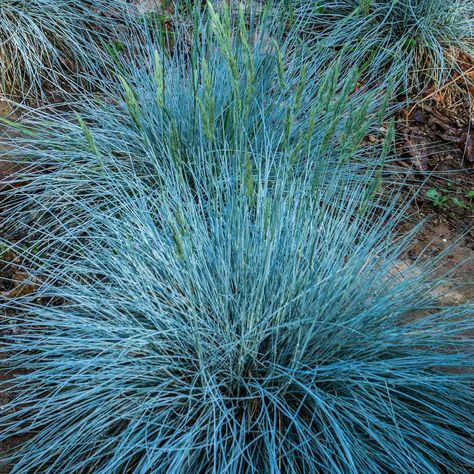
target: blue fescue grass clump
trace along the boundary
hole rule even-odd
[[[0,412],[0,442],[24,435],[22,445],[1,455],[0,464],[12,465],[11,472],[230,474],[265,473],[466,472],[474,466],[472,448],[473,427],[472,306],[444,307],[434,294],[436,262],[419,263],[418,271],[401,273],[395,269],[413,236],[399,237],[396,231],[406,211],[395,196],[377,201],[382,165],[393,139],[390,131],[376,160],[362,144],[364,136],[382,117],[372,109],[381,97],[355,93],[358,71],[342,81],[340,61],[316,82],[309,81],[292,43],[277,47],[274,29],[249,22],[245,11],[217,13],[209,6],[209,22],[196,17],[191,36],[178,32],[161,43],[156,37],[137,42],[132,65],[114,54],[117,76],[104,78],[102,100],[86,100],[73,114],[41,115],[19,126],[24,135],[8,154],[25,158],[24,167],[10,182],[19,186],[6,193],[5,229],[27,238],[13,244],[36,291],[0,301],[0,309],[11,316],[0,318],[5,356],[0,363],[13,377],[0,388],[16,395]]]
[[[56,89],[75,84],[72,76],[83,73],[91,75],[99,72],[101,59],[105,59],[103,42],[108,43],[128,18],[128,7],[125,0],[2,0],[0,11],[0,93],[5,97],[19,100],[30,99],[41,99],[44,95],[44,88]]]
[[[366,192],[361,183],[340,190],[341,173],[335,172],[325,187],[315,189],[312,172],[295,179],[289,163],[254,168],[251,181],[234,152],[222,151],[218,178],[205,166],[194,171],[191,184],[179,169],[169,170],[146,183],[131,171],[108,176],[117,193],[110,197],[110,188],[100,184],[94,191],[108,196],[108,213],[69,193],[84,221],[84,238],[67,242],[75,258],[41,257],[41,277],[47,280],[36,293],[2,305],[19,311],[14,322],[4,322],[3,348],[9,355],[1,364],[14,370],[22,369],[7,386],[18,394],[2,413],[0,441],[15,435],[29,435],[16,452],[6,454],[3,461],[13,463],[12,473],[36,472],[155,473],[258,473],[467,472],[474,464],[472,449],[473,426],[472,307],[442,307],[433,295],[432,264],[420,267],[422,272],[401,276],[394,269],[410,238],[395,239],[395,227],[404,219],[404,209],[370,207],[365,214],[357,212]],[[203,152],[202,161],[214,159]]]
[[[249,176],[271,156],[272,161],[291,162],[295,175],[310,168],[315,176],[315,187],[321,186],[335,170],[344,169],[343,186],[364,179],[364,169],[372,169],[379,161],[379,152],[362,145],[363,137],[380,123],[381,115],[373,109],[384,98],[374,93],[364,95],[355,91],[357,71],[342,79],[337,61],[319,81],[307,81],[300,59],[277,45],[277,31],[264,21],[253,26],[242,9],[235,18],[228,11],[220,14],[209,7],[210,21],[197,15],[191,39],[188,32],[175,32],[172,48],[169,41],[146,37],[142,41],[143,46],[135,48],[132,63],[116,58],[116,77],[104,79],[100,88],[103,94],[100,100],[86,99],[70,114],[55,114],[30,111],[34,118],[20,127],[25,133],[23,138],[15,137],[7,155],[32,165],[22,170],[16,180],[23,185],[12,192],[4,223],[4,227],[33,224],[35,232],[61,232],[78,222],[78,208],[68,214],[69,192],[94,202],[97,207],[107,206],[107,196],[115,192],[113,186],[107,194],[98,196],[94,188],[104,180],[110,171],[133,169],[134,173],[146,182],[150,173],[164,173],[167,169],[178,166],[191,176],[196,167],[206,166],[212,174],[220,175],[219,154],[233,152],[245,162]],[[388,135],[385,155],[392,141]],[[204,151],[208,157],[204,165],[201,158]]]
[[[365,77],[382,81],[388,71],[403,86],[417,92],[426,85],[441,86],[455,72],[462,72],[457,63],[461,51],[473,57],[474,49],[474,2],[470,0],[337,0],[339,1],[294,2],[292,12],[296,28],[303,32],[305,45],[310,51],[321,48],[337,51],[342,49],[348,63],[352,66],[357,63],[364,71]]]

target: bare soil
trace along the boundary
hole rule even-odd
[[[469,116],[470,106],[454,107],[449,104],[440,104],[433,101],[412,109],[410,115],[405,111],[400,112],[397,122],[398,139],[397,144],[399,164],[408,170],[410,190],[414,197],[411,207],[412,214],[402,227],[401,231],[408,231],[422,220],[427,222],[418,233],[412,247],[406,254],[407,263],[414,262],[421,254],[426,258],[432,258],[445,253],[440,273],[452,269],[453,290],[448,298],[450,304],[465,303],[474,299],[474,131],[470,129],[473,118]]]

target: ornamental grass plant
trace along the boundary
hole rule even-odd
[[[29,100],[38,101],[44,99],[47,90],[70,89],[81,84],[86,78],[99,74],[107,57],[105,53],[106,48],[126,22],[131,20],[130,7],[125,0],[2,0],[0,11],[0,93],[3,98],[19,101]]]
[[[457,74],[464,74],[459,64],[461,52],[472,58],[474,54],[474,2],[469,0],[348,0],[305,2],[299,1],[290,2],[290,21],[302,35],[304,47],[308,49],[308,62],[311,54],[320,49],[333,51],[334,55],[341,51],[349,67],[360,66],[364,77],[383,83],[386,77],[392,77],[400,86],[399,92],[417,94],[426,86],[441,87]]]
[[[382,94],[355,92],[357,71],[343,78],[340,73],[340,63],[336,61],[319,82],[306,81],[305,69],[299,59],[277,45],[275,31],[267,26],[275,23],[263,20],[251,28],[242,10],[237,19],[228,13],[216,13],[210,5],[210,20],[198,13],[192,38],[187,31],[174,31],[172,50],[168,39],[161,40],[161,35],[148,36],[148,27],[138,45],[125,45],[124,50],[134,51],[133,62],[115,55],[116,75],[102,79],[100,97],[85,97],[72,112],[45,112],[28,109],[22,124],[11,124],[15,133],[2,156],[4,160],[13,157],[24,164],[23,170],[9,179],[15,186],[3,194],[9,203],[3,215],[4,229],[28,239],[55,234],[77,227],[79,233],[84,224],[79,217],[80,209],[67,210],[73,194],[101,209],[107,208],[109,197],[116,192],[108,177],[109,172],[119,173],[131,170],[146,182],[150,175],[163,174],[171,167],[179,166],[191,177],[196,167],[207,166],[217,177],[221,172],[219,154],[232,152],[245,161],[249,176],[268,159],[292,162],[295,176],[311,168],[315,176],[315,187],[324,186],[325,180],[338,170],[343,170],[342,187],[365,180],[364,173],[379,165],[381,155],[389,156],[392,139],[388,132],[384,150],[362,144],[364,137],[381,124],[382,115],[375,106],[386,100]],[[99,194],[94,190],[106,179],[110,192]],[[208,157],[202,162],[203,152]]]
[[[217,176],[204,165],[187,178],[179,169],[169,170],[146,183],[131,171],[107,176],[117,193],[109,197],[110,187],[96,184],[95,192],[108,197],[108,211],[68,193],[82,215],[84,236],[67,241],[69,258],[55,254],[39,257],[42,266],[33,276],[46,280],[37,292],[2,306],[18,312],[14,323],[6,323],[3,344],[9,355],[3,366],[24,371],[7,384],[17,395],[2,416],[1,440],[14,434],[31,436],[7,461],[15,463],[11,473],[36,472],[232,473],[441,472],[463,473],[474,466],[471,447],[473,431],[472,306],[443,307],[432,291],[439,282],[432,277],[435,261],[420,267],[421,272],[402,274],[395,270],[412,237],[397,238],[396,227],[404,218],[406,209],[393,198],[391,208],[372,206],[360,213],[367,191],[361,182],[341,190],[342,173],[335,172],[325,186],[314,188],[314,173],[304,173],[295,180],[289,163],[270,158],[258,164],[250,181],[244,158],[229,150],[219,153],[221,173]],[[203,152],[202,163],[217,159]]]
[[[441,258],[420,259],[405,271],[404,257],[421,224],[404,236],[398,232],[409,211],[410,201],[395,191],[382,193],[384,165],[390,158],[394,127],[389,127],[381,145],[367,146],[364,137],[381,125],[389,95],[358,88],[360,68],[346,75],[344,55],[314,81],[307,74],[329,61],[327,52],[318,53],[306,67],[306,49],[298,53],[292,35],[277,29],[268,9],[256,17],[211,7],[195,13],[191,28],[158,31],[147,25],[138,41],[123,44],[126,57],[117,50],[109,51],[116,71],[99,80],[101,93],[71,105],[72,112],[26,110],[29,116],[19,124],[7,123],[21,135],[7,140],[8,156],[22,159],[22,169],[12,176],[2,194],[4,241],[22,261],[22,270],[35,290],[0,299],[3,356],[0,367],[10,378],[0,384],[0,390],[13,396],[0,413],[0,442],[23,441],[0,455],[0,467],[9,466],[11,474],[41,473],[162,474],[442,473],[464,474],[473,468],[473,304],[449,306],[435,289],[445,284],[448,275],[439,273]]]

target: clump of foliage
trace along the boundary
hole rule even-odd
[[[246,161],[249,174],[269,156],[274,160],[291,161],[295,175],[312,168],[316,186],[322,186],[327,176],[339,169],[344,169],[343,186],[363,179],[363,171],[379,162],[380,152],[360,145],[364,136],[381,121],[381,116],[371,110],[380,98],[375,93],[366,95],[354,93],[356,72],[343,79],[340,75],[340,63],[336,63],[319,82],[307,81],[300,61],[276,46],[265,22],[251,27],[243,10],[236,19],[227,12],[220,15],[210,7],[210,22],[198,16],[192,39],[187,32],[175,32],[171,51],[170,42],[148,37],[143,39],[144,46],[134,50],[135,63],[117,61],[115,80],[107,77],[100,86],[106,100],[84,100],[74,113],[54,115],[38,113],[36,117],[20,126],[24,138],[14,137],[8,157],[14,156],[31,166],[18,173],[16,189],[9,193],[10,202],[4,220],[5,228],[33,222],[37,233],[43,223],[50,235],[53,228],[60,230],[77,221],[78,208],[67,215],[68,191],[81,196],[82,201],[93,200],[97,206],[107,206],[107,196],[115,192],[113,188],[106,195],[98,196],[94,190],[111,171],[133,168],[135,174],[146,181],[150,172],[163,174],[169,167],[180,166],[191,176],[196,168],[207,167],[219,176],[219,154],[232,151]],[[387,136],[386,155],[392,140]],[[209,157],[204,163],[201,158],[203,151]],[[26,234],[23,226],[19,233]]]
[[[12,154],[26,158],[25,168],[16,175],[16,189],[5,193],[9,206],[4,228],[26,235],[35,245],[14,244],[37,291],[0,303],[0,310],[15,317],[2,317],[2,368],[13,371],[12,379],[0,386],[16,394],[0,415],[0,442],[25,434],[22,445],[3,455],[2,463],[13,465],[11,472],[196,473],[406,472],[463,472],[474,465],[471,453],[473,395],[471,307],[443,307],[431,290],[438,283],[432,276],[437,261],[418,266],[420,271],[402,274],[395,269],[411,238],[395,234],[407,210],[395,198],[377,202],[383,162],[391,144],[391,131],[376,161],[362,145],[362,139],[381,117],[370,110],[376,96],[354,93],[357,71],[342,81],[339,62],[317,81],[307,81],[304,65],[275,45],[270,28],[251,26],[242,9],[237,18],[209,10],[210,22],[195,20],[192,37],[178,34],[164,43],[147,38],[136,47],[136,62],[128,66],[116,55],[117,78],[103,80],[104,101],[86,100],[73,115],[42,115],[18,127],[26,136],[16,139]]]
[[[474,45],[474,2],[469,0],[330,0],[314,2],[296,2],[292,4],[291,17],[295,25],[304,36],[304,43],[311,53],[317,49],[342,50],[348,64],[360,66],[365,77],[381,81],[387,72],[404,86],[418,92],[427,84],[442,85],[453,71],[460,72],[457,62],[460,51],[473,57]]]
[[[75,80],[69,76],[87,73],[91,76],[99,71],[100,59],[105,59],[103,43],[109,43],[128,16],[128,8],[126,0],[111,1],[107,0],[2,0],[0,11],[0,93],[5,97],[23,100],[27,98],[42,98],[45,88],[56,89],[73,84]]]
[[[23,369],[9,383],[18,394],[2,414],[1,440],[17,434],[32,436],[4,461],[15,463],[12,472],[98,472],[250,473],[259,472],[405,472],[408,465],[413,472],[463,472],[474,465],[472,455],[473,417],[472,326],[469,307],[442,308],[431,293],[430,267],[421,267],[422,272],[401,278],[394,268],[409,239],[394,239],[396,227],[405,216],[395,203],[382,213],[372,206],[365,214],[357,211],[366,194],[362,183],[340,190],[341,173],[335,172],[325,187],[315,189],[312,172],[294,179],[289,162],[272,167],[262,161],[249,176],[243,157],[222,149],[219,177],[204,167],[194,172],[191,184],[179,168],[151,176],[147,184],[130,170],[108,175],[116,194],[110,196],[110,187],[98,186],[93,192],[107,196],[108,213],[68,193],[82,216],[85,237],[67,242],[75,258],[41,257],[41,275],[48,280],[36,293],[11,303],[18,312],[15,323],[5,323],[3,346],[10,356],[1,362],[12,370]],[[201,162],[217,159],[203,152]]]

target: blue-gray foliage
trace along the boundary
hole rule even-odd
[[[92,228],[84,227],[85,238],[68,241],[73,258],[43,257],[40,275],[48,280],[37,293],[11,303],[19,313],[14,323],[5,324],[4,348],[10,355],[2,364],[26,370],[7,385],[18,393],[2,416],[1,439],[23,434],[31,436],[10,461],[16,462],[12,473],[36,472],[155,473],[282,473],[443,472],[462,473],[474,465],[472,450],[473,425],[472,307],[442,307],[433,294],[432,265],[420,266],[421,272],[402,275],[395,269],[410,239],[395,239],[396,226],[404,218],[404,207],[396,209],[396,199],[386,211],[357,212],[366,192],[361,183],[340,191],[340,172],[324,188],[314,189],[310,173],[295,180],[286,166],[259,166],[253,175],[254,191],[249,195],[245,166],[235,166],[236,156],[230,152],[220,154],[222,174],[217,178],[204,167],[193,174],[192,186],[180,171],[159,174],[147,184],[130,172],[108,177],[116,190],[106,213],[69,194]],[[95,192],[108,194],[110,188],[98,186]]]
[[[473,306],[444,306],[434,290],[443,281],[434,277],[438,262],[418,262],[416,271],[397,270],[414,234],[402,237],[397,232],[409,205],[395,195],[380,197],[381,165],[392,141],[390,131],[385,138],[385,149],[373,154],[361,144],[365,135],[382,117],[372,109],[381,97],[354,93],[358,71],[342,81],[340,61],[318,80],[308,83],[293,43],[281,49],[275,46],[271,29],[246,29],[247,22],[209,11],[210,21],[194,23],[194,37],[179,36],[162,43],[147,38],[136,50],[133,65],[115,56],[117,76],[103,81],[103,99],[77,104],[77,114],[40,115],[20,126],[25,136],[14,140],[9,153],[25,159],[24,167],[13,180],[19,187],[2,195],[9,208],[2,218],[7,232],[27,237],[13,245],[24,260],[35,293],[1,301],[0,309],[14,316],[2,317],[2,368],[13,374],[0,388],[15,395],[0,415],[0,442],[24,435],[21,445],[2,456],[0,463],[12,465],[11,473],[171,473],[175,474],[326,473],[467,473],[473,467]]]
[[[56,89],[73,86],[77,79],[73,79],[74,75],[86,73],[90,76],[97,74],[106,59],[104,43],[109,43],[120,29],[124,29],[125,22],[131,19],[126,0],[2,0],[0,11],[0,92],[4,96],[22,101],[27,98],[40,99],[44,94],[44,88]]]
[[[380,81],[388,73],[407,89],[412,88],[417,92],[428,84],[442,85],[452,73],[462,71],[457,64],[460,51],[472,56],[474,51],[474,1],[467,0],[346,0],[307,2],[298,1],[291,2],[292,20],[296,29],[303,35],[304,43],[310,54],[317,50],[332,50],[334,54],[342,50],[346,63],[352,67],[357,64],[366,77]]]
[[[107,194],[98,195],[95,189],[111,169],[119,173],[130,168],[146,182],[150,169],[159,169],[161,173],[177,166],[189,175],[196,167],[207,166],[212,173],[219,175],[219,154],[231,152],[246,163],[249,176],[268,159],[292,163],[294,173],[311,170],[315,177],[315,186],[321,186],[334,171],[344,170],[341,187],[364,179],[364,171],[379,164],[381,154],[388,154],[393,136],[388,133],[385,151],[362,145],[363,137],[380,123],[381,117],[373,108],[384,99],[376,92],[368,94],[354,93],[357,71],[342,79],[337,61],[319,81],[307,81],[301,59],[277,47],[265,21],[255,31],[247,29],[242,11],[235,28],[229,26],[230,16],[220,16],[211,9],[211,22],[201,19],[194,29],[196,35],[190,41],[188,33],[175,34],[173,51],[167,51],[167,45],[148,37],[143,38],[144,46],[135,50],[133,62],[118,61],[115,78],[103,79],[101,86],[103,100],[85,99],[77,105],[75,113],[45,114],[30,111],[34,117],[21,126],[30,130],[21,138],[15,136],[10,148],[2,155],[7,159],[15,158],[25,163],[26,168],[15,178],[19,186],[9,196],[9,205],[4,216],[4,228],[21,226],[21,235],[33,221],[34,232],[51,235],[61,231],[69,224],[82,226],[80,210],[68,211],[71,193],[98,206],[107,206],[107,197],[115,193],[113,186]],[[202,164],[203,152],[208,158]]]

